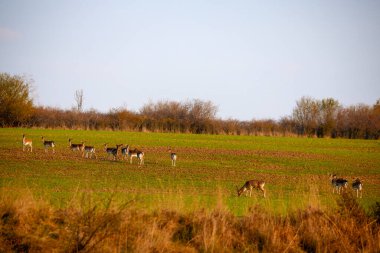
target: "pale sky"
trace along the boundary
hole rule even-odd
[[[75,104],[74,95],[76,90],[84,90],[84,110],[92,108],[104,112],[116,107],[124,107],[137,112],[145,103],[166,100],[183,102],[194,99],[209,100],[219,107],[217,117],[244,120],[272,118],[277,119],[291,114],[297,100],[306,95],[318,99],[333,97],[346,106],[361,103],[372,105],[380,98],[380,1],[370,0],[313,1],[195,0],[182,1],[138,0],[102,1],[0,0],[0,72],[25,75],[34,80],[36,104],[69,109]]]

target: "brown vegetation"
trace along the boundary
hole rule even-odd
[[[263,120],[241,121],[231,119],[227,120],[216,119],[216,108],[211,103],[197,100],[185,103],[171,102],[159,102],[155,104],[151,103],[143,107],[139,113],[129,111],[123,108],[114,109],[107,113],[101,113],[94,110],[83,112],[75,110],[62,110],[54,108],[37,107],[33,115],[27,123],[31,127],[81,129],[99,130],[103,129],[135,131],[191,133],[268,136],[287,136],[291,135],[306,136],[329,137],[376,139],[380,138],[380,100],[372,107],[364,105],[351,106],[347,108],[340,107],[338,102],[332,99],[327,99],[319,101],[309,98],[302,98],[297,104],[292,117],[285,117],[278,121],[272,120]]]
[[[91,198],[84,196],[80,202],[66,209],[55,209],[46,204],[26,198],[11,202],[3,194],[0,204],[0,252],[7,252],[195,252],[339,252],[380,252],[380,232],[379,203],[375,206],[372,214],[366,214],[350,194],[344,194],[338,201],[338,210],[327,212],[313,208],[293,213],[284,217],[268,213],[260,207],[252,207],[248,214],[243,217],[236,217],[223,208],[220,203],[213,211],[198,210],[190,213],[181,213],[170,210],[160,210],[150,213],[134,208],[132,202],[120,207],[114,207],[110,201],[102,205],[91,202]]]
[[[163,101],[145,104],[138,113],[122,108],[111,109],[108,113],[102,113],[95,110],[83,111],[83,91],[78,89],[75,95],[76,107],[70,110],[64,110],[56,108],[42,107],[34,107],[30,97],[31,83],[21,76],[11,76],[5,73],[0,73],[0,87],[3,92],[0,95],[0,127],[24,126],[33,127],[102,130],[107,129],[116,130],[139,131],[208,134],[255,135],[273,136],[278,135],[295,135],[306,136],[378,139],[380,135],[380,99],[372,106],[360,104],[343,108],[337,100],[330,98],[319,100],[308,97],[303,97],[297,101],[291,117],[283,117],[279,122],[271,119],[263,120],[241,121],[233,119],[224,120],[216,118],[217,108],[212,102],[195,99],[187,102]]]
[[[13,126],[19,126],[24,124],[28,124],[28,120],[31,116],[33,112],[33,103],[32,99],[30,95],[31,87],[31,81],[26,81],[25,77],[16,75],[12,76],[6,73],[0,73],[0,127]]]

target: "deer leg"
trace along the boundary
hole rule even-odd
[[[264,199],[265,197],[265,190],[261,188],[260,189],[263,193]]]

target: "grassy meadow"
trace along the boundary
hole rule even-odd
[[[380,141],[271,137],[229,136],[65,130],[30,129],[0,129],[0,252],[272,252],[380,252]],[[104,143],[111,145],[123,143],[145,151],[145,164],[138,167],[136,159],[133,164],[120,158],[116,161],[108,160],[104,150]],[[343,195],[333,195],[328,173],[335,173],[352,181],[353,177],[360,177],[364,183],[363,199],[356,199],[349,188]],[[252,197],[237,197],[236,186],[240,187],[249,179],[257,179],[266,181],[267,198],[263,198],[262,193],[254,190]],[[68,147],[68,138],[73,138],[73,143],[85,142],[96,147],[98,159],[84,159],[80,153],[71,151]],[[41,136],[56,142],[56,152],[44,152]],[[33,153],[22,151],[22,133],[33,140]],[[178,155],[177,166],[172,168],[168,149],[169,145]]]
[[[367,209],[380,199],[380,142],[371,140],[326,139],[273,137],[199,135],[72,130],[23,129],[0,129],[0,190],[3,195],[19,196],[27,193],[37,199],[42,199],[59,208],[65,207],[72,201],[85,195],[100,201],[111,197],[119,204],[128,202],[144,210],[170,209],[178,211],[192,211],[203,208],[212,210],[216,206],[221,205],[237,216],[243,215],[253,206],[258,205],[270,212],[283,214],[311,206],[323,209],[332,208],[336,205],[337,194],[333,196],[328,174],[333,173],[348,179],[351,184],[353,177],[360,177],[364,183],[363,199],[358,200],[360,204]],[[116,161],[107,158],[103,143],[113,146],[118,143],[129,144],[133,150],[135,147],[145,152],[145,164],[138,167],[136,158],[132,165],[121,157]],[[263,198],[261,192],[253,191],[252,197],[237,197],[236,186],[241,187],[249,179],[257,179],[266,181],[267,198]],[[80,153],[71,151],[68,147],[68,138],[73,138],[73,144],[83,141],[88,145],[95,145],[98,159],[83,159]],[[41,136],[56,142],[56,153],[44,152]],[[22,133],[33,140],[33,153],[22,151]],[[172,167],[168,150],[169,145],[178,156],[177,167]]]

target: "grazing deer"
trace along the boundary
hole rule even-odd
[[[23,150],[24,152],[26,148],[28,150],[30,147],[30,152],[32,152],[32,141],[31,139],[27,139],[25,136],[25,134],[23,134],[23,140],[22,138],[23,146]]]
[[[130,150],[129,147],[129,145],[127,145],[126,150],[127,155],[130,157],[130,163],[131,165],[133,161],[133,157],[137,157],[139,161],[138,163],[139,165],[143,165],[144,163],[144,152],[141,151],[135,148],[134,150]]]
[[[52,148],[53,153],[55,153],[55,142],[51,140],[45,140],[44,136],[41,137],[44,147],[45,151],[46,154],[48,152],[48,148]]]
[[[116,148],[112,147],[113,148],[108,148],[108,143],[104,144],[104,150],[106,151],[107,155],[107,160],[111,154],[113,156],[113,160],[116,160],[117,158],[117,156],[119,152],[120,147],[124,146],[123,145],[123,144],[116,145]]]
[[[334,195],[335,191],[339,194],[345,189],[343,188],[347,188],[348,182],[346,179],[340,178],[336,178],[338,177],[334,174],[335,175],[330,175],[331,183],[333,189],[333,193]]]
[[[172,166],[176,166],[177,154],[172,152],[172,151],[171,147],[168,147],[168,152],[170,153],[170,157],[172,162]]]
[[[97,158],[97,156],[95,152],[95,147],[93,146],[84,146],[84,151],[82,157],[85,156],[85,158],[92,158],[93,154],[95,157],[96,160]]]
[[[352,189],[357,192],[356,193],[357,199],[359,196],[359,191],[360,193],[360,198],[362,198],[362,190],[363,186],[362,181],[358,178],[357,178],[353,181],[352,185]]]
[[[85,146],[83,141],[79,144],[73,144],[71,141],[72,139],[67,140],[69,141],[69,147],[71,150],[72,151],[78,151],[83,152],[84,148],[84,146]]]
[[[252,190],[255,189],[262,191],[263,193],[264,199],[266,196],[266,192],[264,188],[265,184],[265,182],[264,181],[252,180],[248,180],[250,181],[246,181],[244,185],[243,185],[239,190],[237,186],[236,188],[238,196],[239,197],[243,192],[247,196],[249,190],[250,198],[251,196]]]

